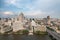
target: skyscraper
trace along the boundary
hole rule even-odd
[[[50,25],[50,16],[47,16],[47,24]]]
[[[18,18],[19,18],[19,20],[23,21],[24,19],[24,15],[21,11],[21,13]]]

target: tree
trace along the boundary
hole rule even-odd
[[[58,30],[60,30],[60,26],[58,26]]]

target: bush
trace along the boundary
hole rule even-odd
[[[39,35],[40,33],[40,31],[37,31],[33,34]]]
[[[23,30],[22,33],[24,34],[28,34],[30,32],[27,30]]]
[[[22,32],[22,30],[20,30],[16,32],[11,33],[14,34],[21,34]]]
[[[46,28],[50,30],[52,31],[56,31],[55,30],[49,27]]]
[[[20,30],[16,32],[18,33],[16,34],[22,34],[22,30]]]
[[[60,26],[58,26],[58,30],[60,30]]]
[[[28,34],[30,32],[27,30],[20,30],[16,32],[11,33],[14,34]]]
[[[33,34],[40,35],[46,35],[48,33],[46,32],[41,31],[37,31]]]

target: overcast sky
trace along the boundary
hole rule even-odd
[[[7,18],[7,15],[16,15],[21,13],[19,12],[23,12],[25,14],[23,15],[34,17],[32,16],[37,17],[45,17],[49,15],[50,16],[54,18],[60,18],[60,0],[0,0],[0,18],[1,16],[5,17],[6,16]]]

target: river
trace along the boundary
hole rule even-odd
[[[49,36],[47,35],[40,36],[34,35],[0,35],[0,40],[50,40]]]

